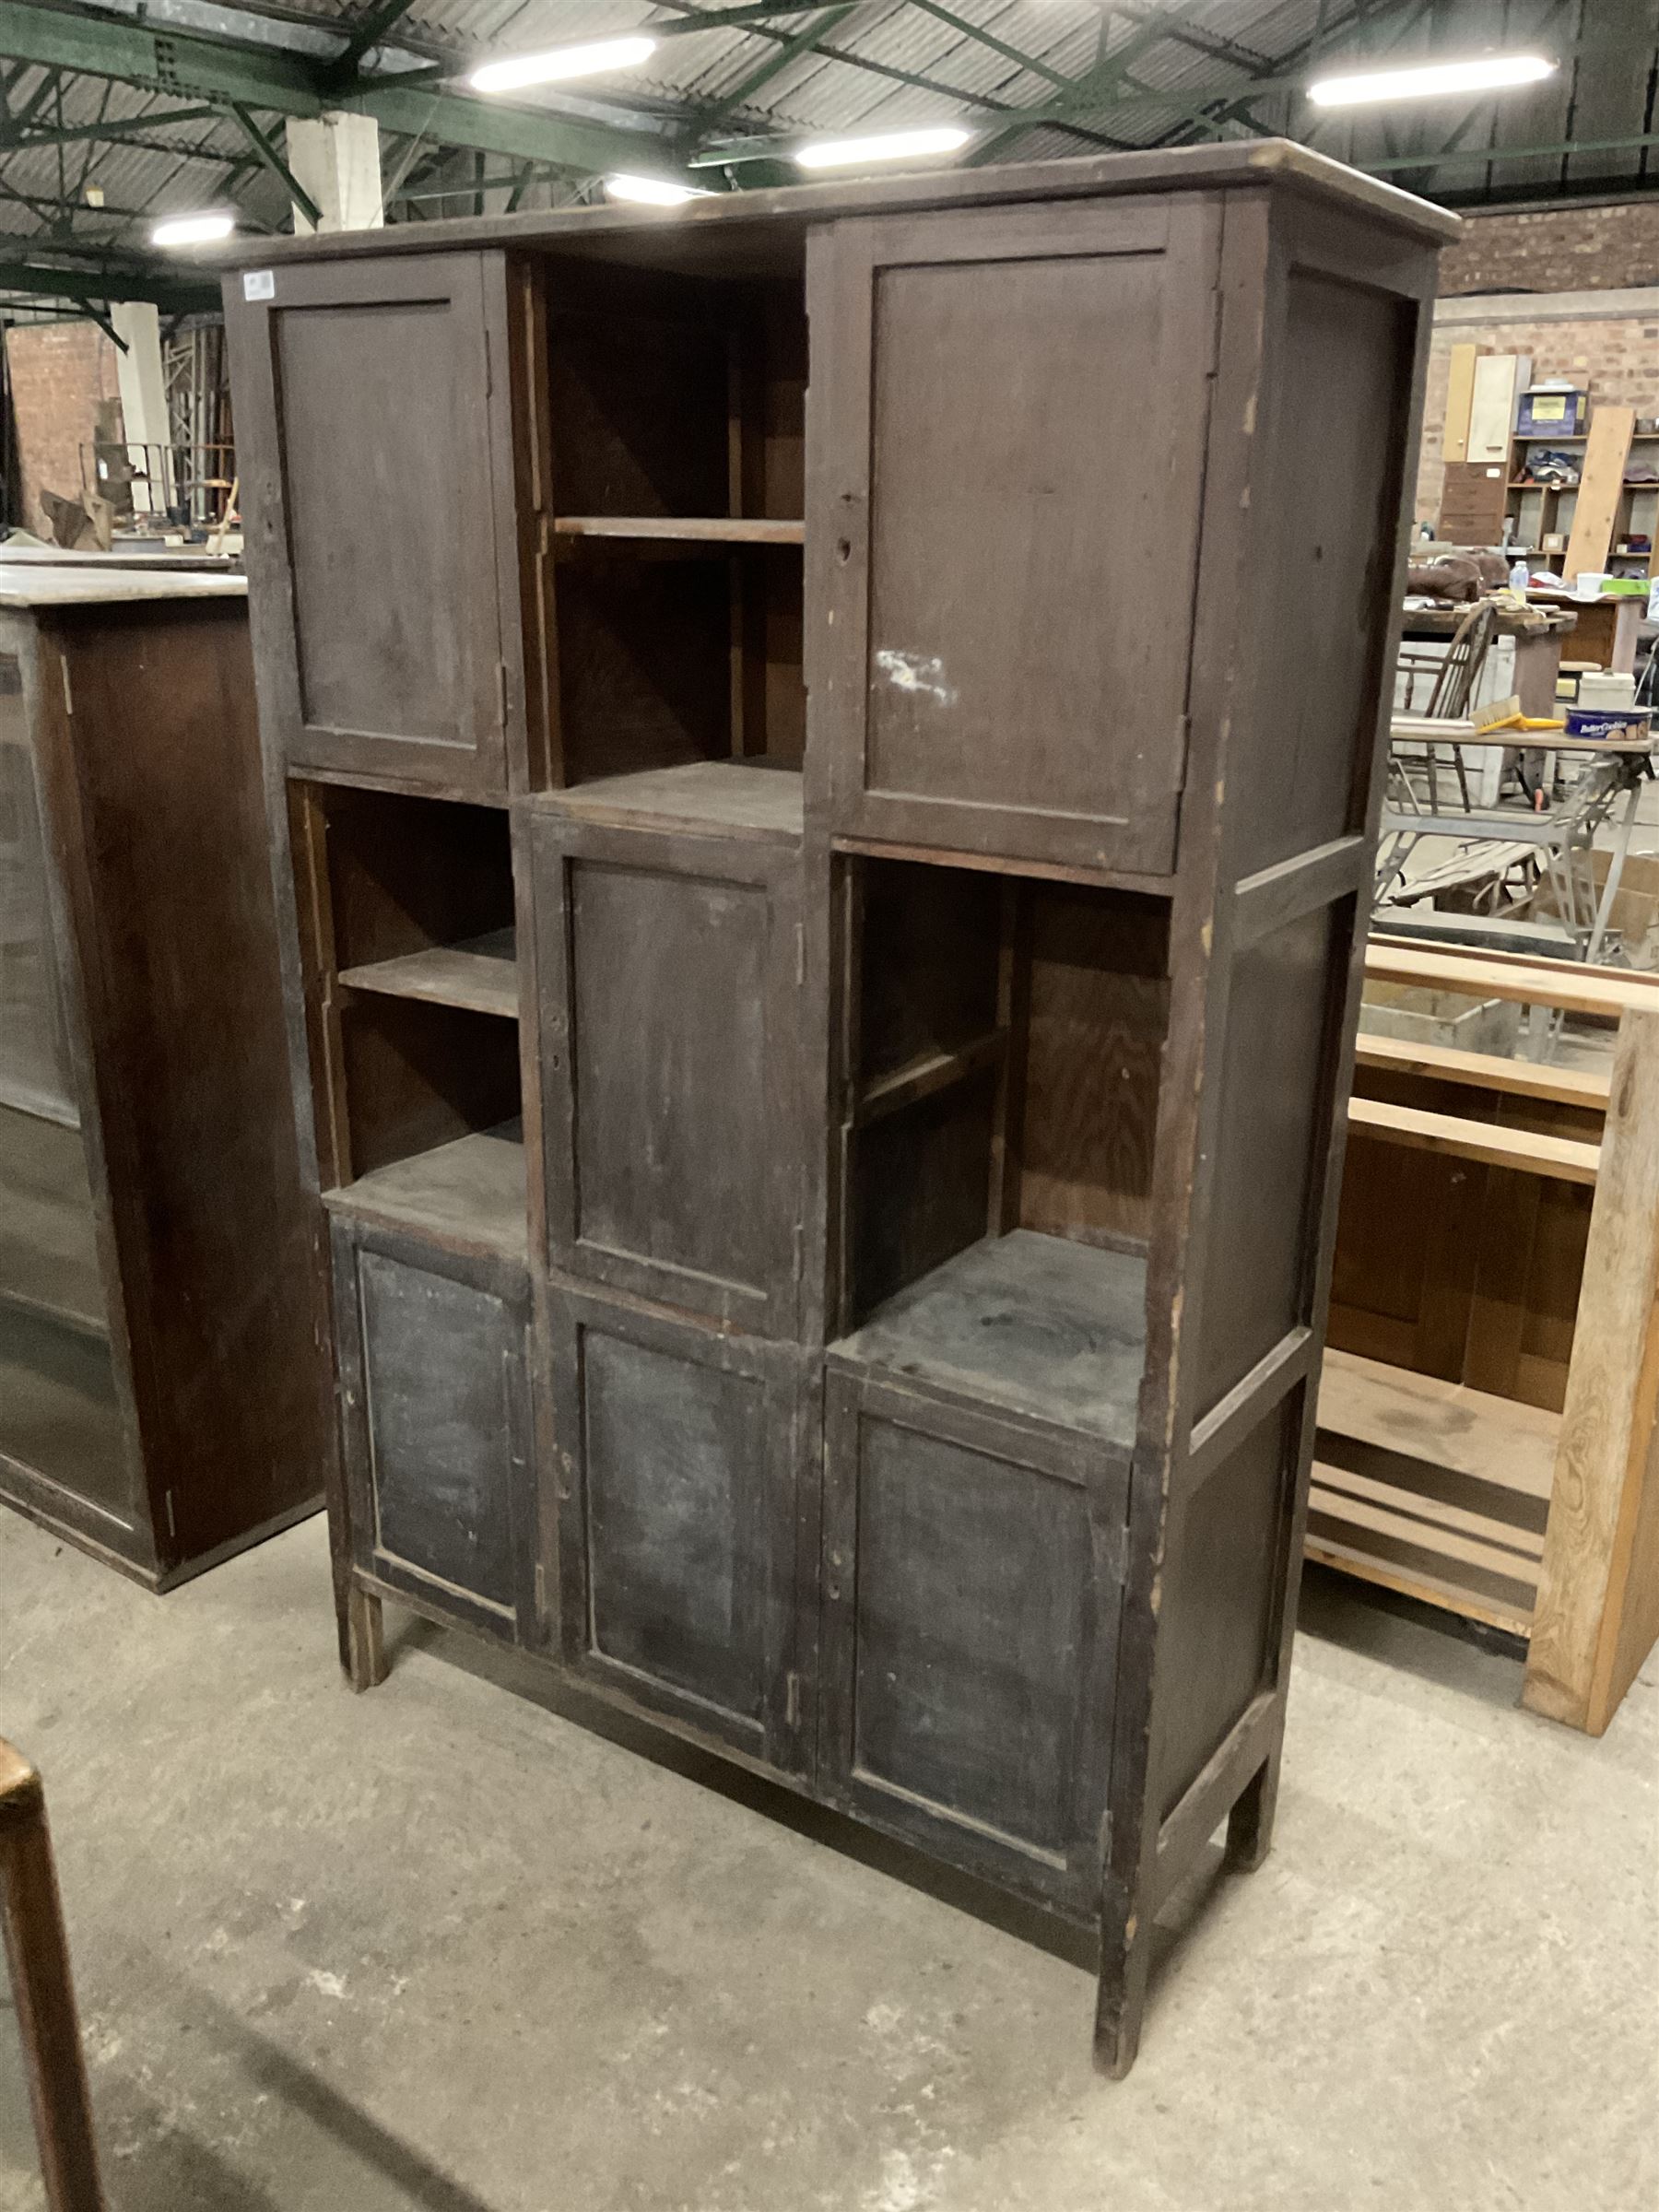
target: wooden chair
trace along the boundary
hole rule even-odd
[[[22,1755],[0,1738],[0,1918],[27,2074],[48,2212],[107,2212],[99,2171],[88,2090],[41,1778]]]
[[[1308,1557],[1513,1633],[1528,1644],[1523,1702],[1563,1723],[1600,1735],[1659,1635],[1659,977],[1498,953],[1441,950],[1374,938],[1367,948],[1366,978],[1617,1019],[1612,1070],[1574,1069],[1359,1034],[1306,1547]]]
[[[1443,718],[1467,717],[1479,677],[1497,633],[1498,611],[1490,600],[1482,600],[1472,605],[1461,620],[1443,656],[1402,649],[1397,665],[1406,682],[1401,711]],[[1435,746],[1430,743],[1425,747],[1430,812],[1438,812],[1438,767]],[[1453,751],[1463,805],[1470,805],[1465,767],[1460,750]],[[1427,702],[1419,704],[1417,694],[1419,684],[1427,686]]]

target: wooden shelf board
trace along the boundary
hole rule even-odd
[[[785,546],[804,546],[805,521],[734,517],[618,517],[602,515],[557,517],[552,524],[556,535],[565,537]]]
[[[426,1152],[373,1171],[324,1195],[324,1203],[335,1213],[426,1237],[448,1247],[480,1248],[520,1261],[527,1261],[526,1180],[522,1123],[512,1121],[487,1131],[472,1133]]]
[[[1331,1347],[1324,1356],[1319,1395],[1319,1427],[1458,1474],[1498,1490],[1547,1505],[1551,1494],[1561,1421],[1558,1413]]]
[[[938,1384],[994,1407],[1044,1419],[1095,1436],[1126,1452],[1133,1448],[1146,1346],[1145,1258],[1022,1230],[974,1243],[888,1301],[861,1328],[831,1347],[839,1362]]]
[[[452,946],[438,947],[342,971],[338,980],[355,990],[426,1001],[516,1018],[519,1011],[515,931],[510,927]]]
[[[1524,1639],[1531,1638],[1532,1614],[1530,1606],[1464,1587],[1453,1579],[1382,1560],[1339,1540],[1335,1535],[1310,1528],[1303,1548],[1310,1560]]]
[[[798,842],[804,827],[801,771],[734,759],[704,761],[595,780],[537,796],[532,806],[606,825],[765,836]]]
[[[1410,1148],[1422,1149],[1572,1182],[1594,1185],[1599,1171],[1600,1147],[1596,1145],[1356,1097],[1349,1101],[1349,1127]]]
[[[1501,1092],[1507,1095],[1582,1106],[1605,1112],[1610,1097],[1610,1077],[1604,1073],[1571,1069],[1431,1044],[1420,1044],[1360,1030],[1355,1053],[1360,1065]]]
[[[1414,984],[1485,998],[1494,997],[1524,1004],[1538,1004],[1575,1013],[1618,1018],[1629,1007],[1659,1008],[1659,978],[1568,962],[1542,961],[1507,953],[1433,950],[1372,935],[1366,947],[1365,972],[1369,980]]]
[[[856,1101],[853,1119],[858,1125],[865,1125],[970,1078],[994,1064],[1006,1050],[1006,1032],[1000,1030],[984,1034],[958,1048],[928,1053],[870,1082]]]

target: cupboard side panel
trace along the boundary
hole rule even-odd
[[[288,1088],[274,900],[267,869],[244,607],[187,606],[112,607],[62,620],[99,951],[102,1028],[99,1077],[124,1128],[124,1171],[113,1192],[136,1337],[142,1340],[141,1400],[164,1554],[174,1565],[214,1550],[277,1518],[321,1503],[323,1441],[312,1377],[311,1230]]]

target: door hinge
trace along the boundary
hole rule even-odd
[[[799,1727],[801,1716],[801,1677],[792,1670],[786,1677],[786,1725],[792,1730]]]
[[[545,1618],[547,1611],[547,1594],[545,1563],[536,1562],[534,1572],[534,1592],[535,1610],[538,1619]]]
[[[177,1535],[173,1491],[170,1489],[164,1493],[164,1500],[170,1540],[176,1544]]]
[[[1178,718],[1176,734],[1178,767],[1177,789],[1183,788],[1186,777],[1191,734],[1192,719],[1190,713],[1183,712]]]
[[[72,715],[74,712],[71,686],[70,673],[66,656],[60,654],[60,665],[65,712]]]
[[[504,730],[508,721],[508,677],[504,661],[498,661],[496,669],[498,698],[498,724]]]

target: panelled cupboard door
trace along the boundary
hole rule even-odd
[[[794,1347],[746,1339],[555,1285],[551,1296],[564,1655],[568,1663],[651,1711],[668,1714],[783,1771],[808,1770],[813,1675],[816,1468],[818,1437],[815,1362]]]
[[[387,1586],[442,1606],[473,1627],[512,1641],[529,1641],[534,1613],[535,1524],[532,1432],[526,1378],[528,1295],[516,1271],[446,1254],[358,1226],[332,1226],[341,1407],[356,1564]]]
[[[902,1386],[831,1365],[825,1381],[820,1772],[830,1800],[962,1867],[1085,1918],[1098,1911],[1121,1590],[1126,1555],[1127,1464],[1092,1441],[936,1400]]]
[[[841,221],[811,238],[808,281],[814,346],[808,512],[808,677],[833,833],[1112,870],[1165,873],[1171,867],[1186,746],[1188,653],[1213,353],[1218,221],[1212,201],[1188,196]]]
[[[263,708],[275,715],[288,765],[384,776],[465,794],[505,794],[509,695],[520,695],[505,660],[497,559],[514,559],[511,540],[499,548],[496,473],[509,467],[492,384],[485,257],[453,254],[282,268],[265,274],[273,294],[264,306],[230,299],[252,573],[262,639]]]
[[[803,1118],[798,1110],[799,854],[796,846],[615,830],[544,815],[535,823],[547,1206],[553,1265],[582,1278],[766,1335],[792,1335],[796,1313]]]

